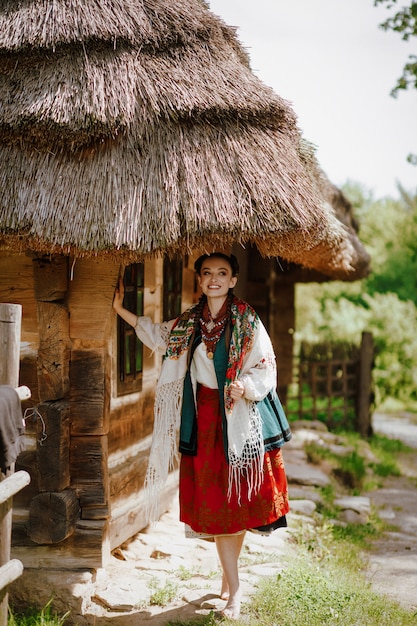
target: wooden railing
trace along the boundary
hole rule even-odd
[[[7,626],[8,614],[8,595],[7,593],[8,585],[15,581],[23,572],[23,566],[20,560],[16,559],[10,559],[11,534],[12,522],[12,502],[13,496],[30,483],[30,475],[25,471],[21,470],[9,475],[0,482],[0,626]]]
[[[5,476],[0,471],[0,626],[7,626],[8,616],[8,586],[18,578],[23,573],[23,565],[18,559],[10,559],[11,550],[12,506],[13,496],[30,483],[30,475],[24,470],[14,473],[14,462]],[[22,309],[21,305],[5,303],[0,303],[0,385],[9,385],[17,389],[19,384],[20,352],[20,342]]]

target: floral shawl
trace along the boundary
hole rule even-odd
[[[224,393],[227,424],[229,469],[229,483],[228,498],[230,499],[234,486],[239,501],[240,497],[240,484],[243,477],[247,480],[249,494],[258,491],[263,479],[262,473],[264,449],[261,418],[256,403],[264,398],[276,385],[276,371],[275,356],[269,336],[255,311],[246,302],[234,297],[231,307],[231,335]],[[160,352],[165,348],[164,358],[156,390],[154,413],[154,429],[145,485],[148,509],[148,521],[155,521],[159,516],[159,495],[165,484],[169,471],[175,466],[178,456],[177,442],[180,425],[184,381],[187,370],[187,355],[194,328],[194,320],[198,305],[194,305],[180,316],[171,328],[168,324],[152,324],[150,318],[139,318],[135,329],[138,336],[149,347]],[[245,384],[245,397],[235,401],[230,397],[229,388],[231,383],[239,378]]]

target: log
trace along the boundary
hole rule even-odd
[[[108,520],[100,520],[96,521],[82,521],[82,528],[77,521],[75,532],[65,540],[57,544],[40,545],[35,543],[27,536],[27,522],[13,524],[13,557],[22,561],[25,569],[30,568],[36,570],[42,568],[48,569],[71,570],[91,569],[104,567],[111,557],[107,539],[108,529]]]
[[[71,439],[70,462],[70,471],[72,484],[77,491],[82,509],[86,506],[100,506],[107,505],[109,501],[108,494],[109,489],[108,484],[109,480],[107,471],[108,461],[107,436],[82,436],[78,437],[72,436]]]
[[[27,471],[22,470],[8,476],[2,481],[0,483],[0,504],[6,503],[6,502],[22,489],[30,483],[30,476]]]
[[[21,328],[22,310],[21,305],[17,304],[0,303],[0,384],[5,385],[10,385],[16,388],[19,384],[20,343]]]
[[[70,336],[74,341],[78,341],[83,345],[107,345],[114,331],[115,318],[112,312],[112,300],[119,273],[119,261],[106,258],[96,258],[82,259],[78,258],[74,267],[73,277],[68,294],[68,304],[71,312],[70,325]]]
[[[23,571],[23,566],[21,562],[17,559],[12,559],[2,566],[0,568],[0,590],[4,589],[22,575]]]
[[[28,534],[31,540],[38,544],[55,544],[65,540],[74,533],[79,515],[79,502],[76,495],[75,490],[67,489],[58,493],[54,492],[42,493],[32,499],[29,512]]]
[[[78,435],[87,434],[94,435],[105,434],[108,428],[107,421],[105,424],[105,375],[103,350],[73,350],[71,354],[70,375],[70,392],[71,402],[70,406],[71,422],[71,435]]]
[[[70,357],[69,338],[69,316],[67,308],[60,304],[45,302],[38,302],[39,336],[40,340],[38,354],[38,372],[39,396],[41,401],[56,400],[69,396],[69,361]]]
[[[49,256],[33,259],[33,268],[34,288],[35,296],[38,301],[49,302],[63,300],[68,289],[68,258],[64,256]]]
[[[55,402],[42,403],[37,407],[44,421],[44,427],[39,419],[37,422],[38,436],[38,441],[42,440],[43,427],[45,428],[46,438],[37,446],[39,491],[60,491],[70,486],[69,449],[70,451],[70,436],[69,403],[63,400]]]

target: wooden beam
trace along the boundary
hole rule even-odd
[[[21,327],[22,309],[21,305],[0,303],[0,384],[9,385],[15,388],[19,387],[19,372]],[[11,533],[12,525],[12,496],[8,496],[0,505],[0,566],[5,566],[10,558]],[[0,626],[7,626],[8,614],[8,597],[6,585],[0,594]],[[12,490],[10,480],[3,489],[4,492]],[[10,475],[14,472],[14,463],[9,470]],[[0,471],[0,481],[4,482],[2,473]],[[21,481],[19,476],[17,482]]]
[[[34,287],[35,296],[38,301],[51,302],[63,300],[68,289],[68,257],[62,255],[52,256],[48,256],[33,258],[33,265]]]
[[[70,448],[70,434],[69,405],[68,401],[62,400],[54,402],[45,402],[38,405],[38,409],[43,421],[37,419],[38,440],[42,442],[37,446],[38,471],[39,491],[60,491],[70,486],[69,452]],[[43,439],[43,428],[46,435]]]
[[[32,499],[29,512],[28,535],[36,544],[52,544],[59,543],[72,535],[75,530],[80,508],[78,499],[75,490],[69,489],[59,492],[49,492],[39,494]]]
[[[77,491],[80,501],[81,507],[88,506],[102,506],[108,504],[108,484],[107,469],[108,461],[107,436],[71,436],[70,463],[70,469],[72,485]]]
[[[20,345],[22,310],[21,305],[17,304],[0,303],[0,384],[5,385],[10,385],[16,388],[19,384]]]
[[[69,334],[69,316],[67,308],[63,304],[38,301],[39,346],[38,355],[38,373],[39,395],[41,401],[57,400],[69,396],[69,363],[70,357]]]
[[[30,475],[25,470],[21,470],[7,476],[3,481],[0,482],[0,505],[5,503],[17,493],[26,486],[30,483]]]
[[[70,401],[71,435],[104,435],[108,429],[108,425],[105,421],[105,362],[102,348],[89,350],[73,350],[71,354],[70,373]]]

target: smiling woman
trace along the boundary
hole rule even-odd
[[[287,524],[285,516],[289,509],[286,477],[281,451],[282,446],[292,435],[275,390],[277,378],[275,356],[270,339],[258,315],[251,306],[234,295],[239,269],[236,257],[218,252],[199,256],[194,266],[202,294],[200,300],[176,319],[156,325],[148,317],[139,317],[123,308],[123,281],[115,292],[114,309],[126,321],[134,327],[139,338],[149,347],[165,355],[156,393],[154,433],[146,481],[150,505],[150,521],[158,516],[158,496],[176,456],[177,434],[179,432],[180,470],[180,519],[185,523],[187,536],[214,540],[223,570],[221,597],[227,601],[222,614],[236,620],[240,613],[241,595],[238,568],[238,560],[246,530],[267,534]]]

